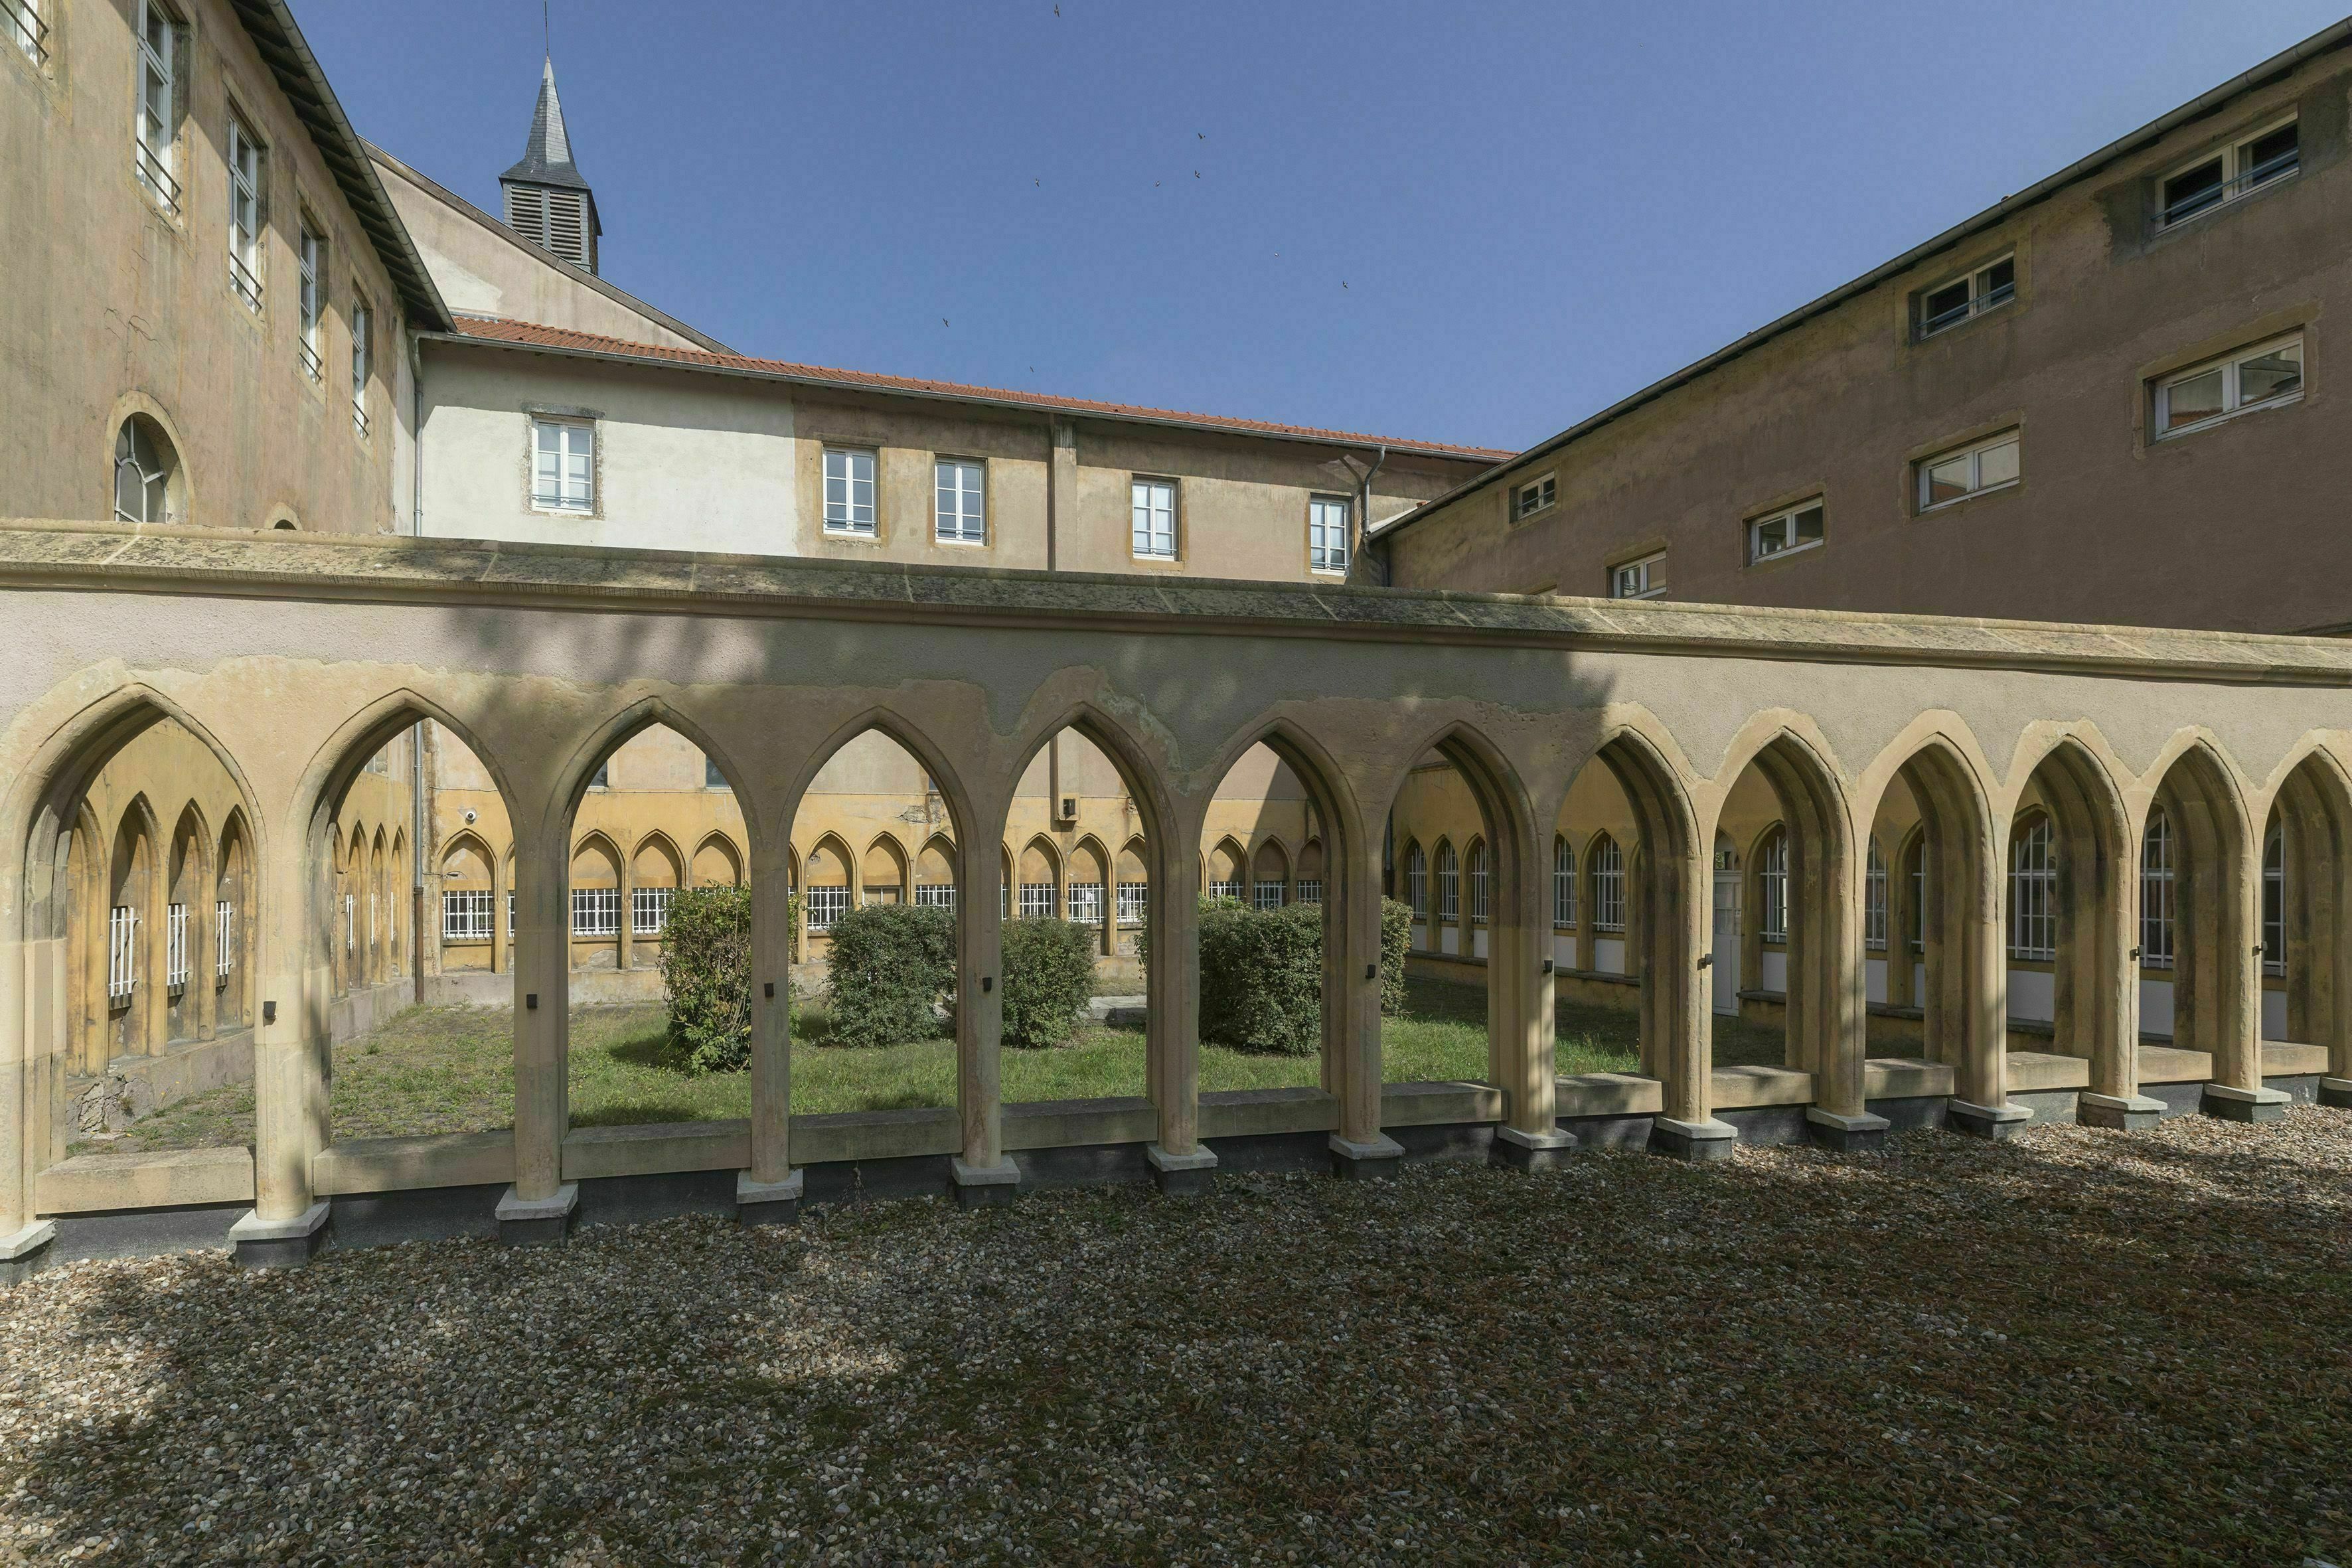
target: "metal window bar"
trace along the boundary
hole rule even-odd
[[[493,895],[489,889],[444,889],[442,933],[445,941],[464,942],[488,941],[492,937]]]
[[[1553,877],[1554,924],[1559,927],[1574,926],[1576,919],[1576,879],[1573,849],[1563,840],[1556,841]]]
[[[1489,920],[1489,884],[1486,850],[1481,844],[1474,849],[1469,860],[1468,877],[1471,899],[1470,917],[1474,923],[1484,924]]]
[[[1874,839],[1868,845],[1865,871],[1864,929],[1865,951],[1884,952],[1888,945],[1888,889],[1887,868]]]
[[[47,65],[50,53],[50,27],[36,8],[22,0],[0,0],[0,14],[5,14],[19,47],[37,65]]]
[[[657,936],[664,932],[668,920],[675,889],[662,887],[632,889],[632,931],[635,935]]]
[[[1149,883],[1141,881],[1120,881],[1116,886],[1116,919],[1119,925],[1142,925],[1147,919]]]
[[[1408,858],[1406,879],[1408,900],[1412,918],[1417,921],[1425,920],[1428,913],[1427,868],[1424,853],[1416,845]]]
[[[2054,962],[2056,936],[2056,868],[2052,831],[2047,819],[2035,822],[2012,852],[2011,880],[2011,956],[2031,962]]]
[[[804,893],[805,924],[810,932],[824,931],[849,911],[849,889],[845,886],[807,888]]]
[[[914,903],[919,907],[940,908],[952,911],[956,907],[956,887],[952,884],[919,884],[916,885]]]
[[[232,281],[237,293],[250,310],[257,312],[261,308],[261,289],[259,280],[244,260],[232,250],[229,256]]]
[[[1319,879],[1300,879],[1296,885],[1296,902],[1320,904],[1323,900],[1323,881]]]
[[[1441,851],[1436,870],[1439,919],[1449,923],[1458,921],[1460,915],[1460,879],[1458,860],[1449,846]]]
[[[615,888],[575,888],[571,890],[572,934],[581,937],[617,936],[619,931],[620,909],[619,889]]]
[[[1281,909],[1286,901],[1286,884],[1281,880],[1262,879],[1253,882],[1250,900],[1253,908],[1261,910]]]
[[[1789,909],[1788,842],[1784,833],[1776,835],[1765,848],[1759,871],[1762,907],[1759,937],[1765,942],[1786,943]]]
[[[108,994],[110,1000],[118,1000],[131,996],[137,984],[137,931],[139,921],[135,910],[128,906],[113,906],[110,911],[109,934],[110,938]]]
[[[181,211],[181,187],[167,167],[162,155],[142,140],[136,145],[136,163],[139,174],[151,187],[168,212],[176,216]]]
[[[2178,890],[2173,837],[2168,816],[2159,812],[2152,817],[2144,837],[2140,877],[2140,965],[2145,969],[2170,970],[2175,964],[2178,903]]]
[[[320,353],[310,342],[298,337],[298,348],[300,363],[305,374],[315,383],[322,380],[323,365]]]
[[[2296,146],[2273,157],[2235,176],[2191,193],[2165,206],[2161,221],[2168,226],[2232,200],[2257,185],[2299,169],[2300,149],[2299,141]]]
[[[1622,932],[1625,925],[1625,897],[1622,851],[1612,839],[1602,843],[1595,852],[1591,868],[1593,911],[1593,925],[1596,931]]]
[[[1074,882],[1068,885],[1066,900],[1067,917],[1072,921],[1089,925],[1100,924],[1103,918],[1105,887],[1099,882]]]
[[[234,966],[236,926],[234,905],[229,900],[216,900],[215,941],[215,977],[224,980],[231,974]]]
[[[167,987],[175,990],[184,988],[190,980],[190,966],[188,955],[188,905],[175,902],[167,906]]]
[[[2285,881],[2283,835],[2273,830],[2266,841],[2263,868],[2263,973],[2283,977],[2286,973],[2287,947],[2284,911]]]
[[[1025,920],[1054,918],[1055,906],[1054,884],[1023,882],[1019,889],[1018,918]]]

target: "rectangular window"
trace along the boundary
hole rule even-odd
[[[1470,917],[1473,923],[1486,924],[1489,919],[1489,880],[1486,851],[1484,844],[1475,847],[1468,859],[1468,879],[1470,890]]]
[[[873,451],[828,447],[824,451],[824,531],[871,537],[877,534],[876,489],[876,457]]]
[[[1206,896],[1213,901],[1230,901],[1238,903],[1244,901],[1247,884],[1242,879],[1223,880],[1212,879],[1206,885]]]
[[[175,990],[185,988],[190,977],[190,963],[188,951],[188,906],[184,903],[173,903],[167,906],[167,987]]]
[[[1285,906],[1287,889],[1286,882],[1276,879],[1260,879],[1252,883],[1250,900],[1252,907],[1259,910],[1277,910]]]
[[[1318,904],[1323,901],[1323,884],[1320,879],[1300,879],[1296,885],[1296,899],[1297,902]]]
[[[1097,926],[1102,922],[1105,904],[1105,889],[1103,884],[1093,882],[1073,882],[1067,885],[1066,895],[1067,919],[1074,922]]]
[[[532,420],[533,471],[531,506],[537,510],[590,513],[594,507],[594,426],[592,422],[536,417]]]
[[[1593,928],[1598,932],[1622,933],[1625,923],[1625,892],[1622,852],[1612,838],[1601,843],[1593,855],[1591,866]]]
[[[919,884],[916,885],[914,901],[917,907],[939,908],[951,911],[956,908],[956,887],[952,884]]]
[[[2016,483],[2020,475],[2020,434],[2013,429],[1916,464],[1918,507],[1924,512]]]
[[[2302,391],[2304,344],[2300,334],[2268,342],[2168,376],[2154,387],[2154,430],[2158,438],[2202,427],[2241,412],[2279,405],[2298,398]]]
[[[315,383],[322,380],[323,363],[320,346],[320,323],[322,313],[323,242],[306,219],[299,229],[299,271],[298,353],[305,374]]]
[[[1345,574],[1349,563],[1349,505],[1346,500],[1318,497],[1309,501],[1309,565],[1312,572]]]
[[[2287,948],[2284,907],[2285,879],[2283,830],[2274,827],[2267,837],[2264,855],[2263,889],[2263,973],[2280,976],[2286,974]]]
[[[1764,942],[1785,944],[1788,939],[1789,895],[1788,840],[1785,833],[1776,833],[1763,850],[1759,873],[1761,910],[1760,937]]]
[[[821,932],[828,930],[848,912],[850,891],[846,886],[807,888],[803,893],[806,928],[810,932]]]
[[[666,930],[675,889],[665,887],[653,888],[635,888],[632,889],[632,931],[634,935],[656,936]]]
[[[1429,911],[1427,869],[1424,853],[1416,846],[1408,858],[1406,878],[1408,902],[1414,921],[1425,921]]]
[[[1437,919],[1444,923],[1456,924],[1460,920],[1460,878],[1458,861],[1451,847],[1442,846],[1437,859],[1436,875],[1438,905]]]
[[[346,894],[343,900],[346,933],[346,953],[355,951],[356,938],[355,895]]]
[[[1553,915],[1555,927],[1572,927],[1576,922],[1576,879],[1573,849],[1564,838],[1556,839],[1553,875]]]
[[[2053,829],[2049,817],[2037,817],[2013,847],[2011,877],[2011,956],[2029,962],[2053,962],[2055,958],[2057,907],[2056,894],[2057,867]]]
[[[49,26],[41,15],[41,0],[0,0],[0,20],[5,20],[8,31],[23,52],[37,65],[46,63],[49,53]]]
[[[179,100],[178,77],[182,32],[176,20],[154,0],[139,0],[140,58],[134,120],[135,166],[140,178],[164,209],[176,216],[181,210],[181,187],[176,154]]]
[[[215,951],[216,978],[225,979],[230,975],[234,967],[236,926],[234,905],[229,900],[216,900],[215,912]]]
[[[240,121],[231,115],[227,131],[227,161],[230,195],[228,232],[230,272],[233,287],[250,310],[257,312],[261,307],[261,221],[262,152]]]
[[[1874,838],[1869,842],[1866,854],[1864,928],[1865,951],[1884,952],[1888,946],[1888,880],[1887,868]]]
[[[370,342],[371,313],[368,306],[354,289],[350,318],[352,340],[352,391],[353,423],[356,432],[363,437],[368,434],[370,423],[367,408],[367,390],[370,370]]]
[[[1924,339],[1958,325],[1979,314],[2011,301],[2015,293],[2014,256],[2002,258],[1927,290],[1919,295],[1917,337]]]
[[[1055,888],[1052,883],[1024,883],[1019,888],[1018,919],[1053,919],[1055,911]]]
[[[492,938],[493,893],[488,889],[444,889],[442,939],[452,942],[487,942]]]
[[[1131,483],[1132,548],[1134,556],[1174,560],[1176,553],[1176,486],[1172,480],[1135,479]]]
[[[936,537],[941,542],[981,544],[986,542],[983,489],[984,468],[981,462],[955,459],[940,459],[935,466]]]
[[[619,931],[620,902],[618,888],[575,888],[571,890],[572,934],[581,937],[616,936]]]
[[[1117,922],[1123,926],[1139,926],[1146,921],[1148,908],[1148,881],[1122,881],[1116,884]]]
[[[118,1000],[131,996],[137,983],[137,930],[139,922],[135,910],[127,906],[113,906],[110,912],[109,930],[110,943],[108,993],[110,999]]]
[[[1514,521],[1529,517],[1555,504],[1557,497],[1557,475],[1547,474],[1515,489],[1512,494],[1512,514]]]
[[[2201,156],[2159,181],[2158,203],[2159,225],[2167,227],[2212,210],[2256,188],[2293,174],[2299,169],[2299,137],[2297,121],[2290,118]]]
[[[1814,500],[1751,521],[1748,526],[1750,562],[1759,561],[1822,544],[1825,517],[1823,502]]]
[[[1610,577],[1610,597],[1622,599],[1640,599],[1659,596],[1665,591],[1665,552],[1661,552],[1612,567]]]

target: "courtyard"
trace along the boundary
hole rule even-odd
[[[796,1229],[748,1231],[704,1218],[584,1231],[562,1251],[451,1241],[329,1254],[310,1269],[245,1274],[218,1253],[60,1268],[0,1297],[0,1561],[640,1563],[667,1562],[1314,1563],[2341,1562],[2352,1546],[2352,1372],[2331,1329],[2352,1314],[2352,1112],[2301,1107],[2267,1128],[2184,1116],[2138,1136],[2049,1126],[2005,1144],[1913,1132],[1878,1159],[1745,1148],[1721,1167],[1602,1153],[1537,1177],[1461,1165],[1410,1166],[1392,1183],[1229,1176],[1213,1201],[1171,1202],[1131,1188],[1051,1192],[993,1213],[925,1199],[815,1211]]]

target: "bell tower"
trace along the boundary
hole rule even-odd
[[[523,158],[500,175],[507,223],[528,240],[562,260],[593,274],[598,271],[598,244],[601,229],[593,192],[574,163],[550,58],[546,60]]]

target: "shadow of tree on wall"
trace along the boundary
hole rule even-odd
[[[2352,1542],[2352,1368],[2335,1342],[2352,1303],[2352,1113],[2298,1109],[2284,1126],[2250,1130],[2188,1118],[2144,1136],[2046,1128],[2008,1146],[1914,1133],[1879,1160],[1745,1149],[1721,1168],[1601,1154],[1538,1178],[1462,1166],[1415,1166],[1390,1185],[1230,1177],[1213,1204],[1173,1205],[1129,1190],[1051,1193],[994,1216],[916,1201],[825,1212],[795,1232],[746,1232],[707,1219],[586,1233],[562,1252],[445,1242],[331,1256],[308,1270],[251,1278],[215,1257],[76,1267],[0,1298],[0,1379],[13,1393],[0,1462],[0,1518],[36,1555],[94,1537],[89,1562],[186,1557],[425,1561],[919,1560],[1163,1561],[1199,1558],[1203,1541],[1307,1561],[1735,1560],[2046,1562],[2339,1560]]]

